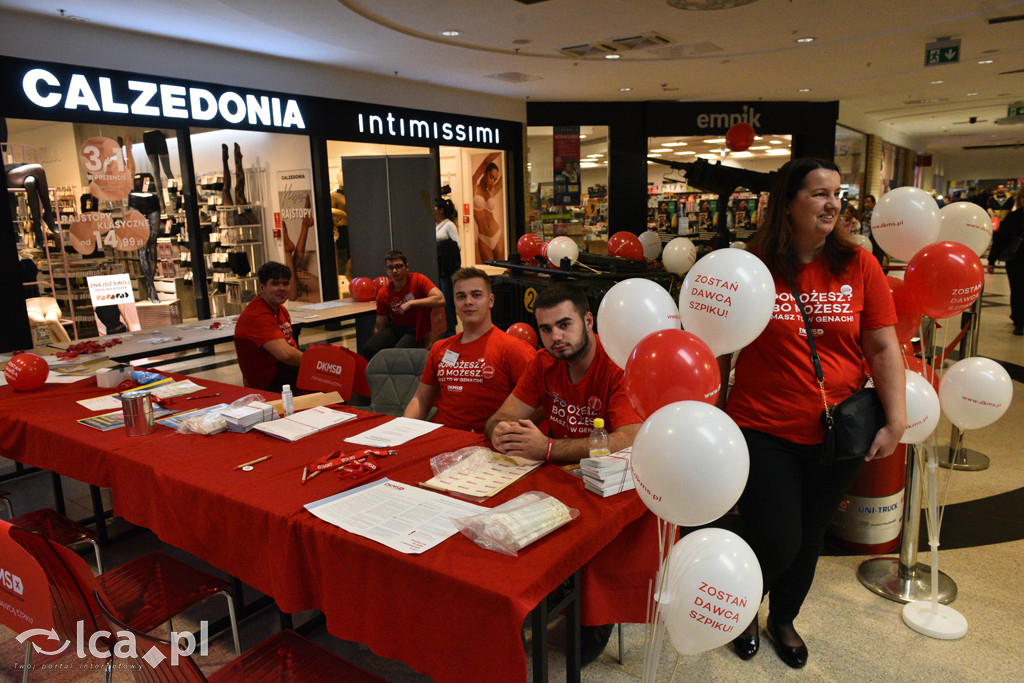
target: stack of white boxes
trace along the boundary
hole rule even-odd
[[[244,406],[230,409],[223,411],[221,415],[224,419],[229,430],[238,433],[248,432],[257,424],[279,418],[272,405],[257,401]]]

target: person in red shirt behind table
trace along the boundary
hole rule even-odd
[[[257,271],[259,293],[245,308],[237,321],[234,334],[234,343],[239,364],[243,377],[244,386],[276,392],[280,392],[283,384],[289,384],[294,387],[302,357],[302,353],[293,337],[289,313],[283,305],[287,299],[292,274],[289,266],[276,262],[266,262]]]
[[[593,329],[594,320],[585,293],[572,285],[556,284],[543,291],[536,300],[535,313],[544,351],[538,353],[523,374],[512,393],[487,423],[486,432],[496,449],[509,455],[560,463],[575,462],[588,455],[588,439],[595,418],[604,418],[608,433],[611,453],[631,446],[642,421],[632,408],[624,389],[623,371],[614,364],[604,351]],[[606,646],[612,630],[612,624],[580,627],[581,664],[586,665],[596,659]],[[542,433],[529,418],[542,407],[549,426],[549,436]]]
[[[434,421],[454,428],[483,433],[487,420],[507,397],[537,352],[525,342],[505,333],[492,324],[491,312],[494,302],[489,275],[478,268],[461,268],[452,275],[455,310],[464,330],[455,336],[436,342],[432,347],[417,390],[404,413],[405,418],[425,419],[431,407],[436,403],[438,411]]]
[[[376,299],[377,313],[373,336],[366,342],[361,353],[368,362],[380,350],[386,348],[410,348],[419,346],[426,339],[422,336],[431,326],[422,322],[421,317],[429,317],[429,308],[444,307],[445,300],[443,295],[430,279],[420,273],[409,272],[407,256],[399,250],[388,252],[386,259],[386,269],[390,282],[378,291]]]
[[[890,456],[898,444],[906,425],[904,366],[894,328],[897,318],[884,274],[876,260],[835,228],[840,209],[840,173],[831,161],[803,158],[789,161],[777,173],[763,221],[749,249],[764,261],[773,275],[776,292],[775,313],[760,336],[739,352],[735,368],[735,383],[725,405],[726,411],[743,431],[750,454],[749,478],[739,502],[745,538],[757,556],[762,570],[764,593],[771,596],[766,631],[782,661],[795,669],[805,665],[809,653],[793,623],[810,588],[827,525],[863,461],[859,459],[820,464],[824,429],[820,419],[824,403],[812,362],[802,314],[792,298],[795,289],[808,316],[823,371],[824,388],[830,406],[844,400],[864,385],[866,360],[886,414],[886,424],[877,433],[865,460]],[[737,656],[746,660],[754,656],[760,647],[757,617],[733,642]],[[729,356],[722,356],[723,398],[727,387]]]

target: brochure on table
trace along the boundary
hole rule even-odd
[[[342,529],[380,543],[406,554],[422,554],[458,532],[451,519],[483,513],[487,508],[384,478],[377,481],[304,505],[306,509],[319,518]]]
[[[379,448],[393,447],[409,442],[442,426],[443,425],[410,418],[400,417],[351,437],[346,438],[345,442]]]

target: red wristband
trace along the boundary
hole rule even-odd
[[[549,438],[544,462],[546,463],[550,462],[552,454],[553,446],[553,438]]]

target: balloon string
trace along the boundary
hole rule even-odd
[[[959,344],[972,325],[972,321],[969,319],[959,333],[949,345],[944,348],[937,362],[941,365],[951,352],[955,346]]]
[[[941,527],[942,522],[950,489],[955,467],[950,467],[947,473],[944,490],[940,501],[939,526]],[[962,452],[963,432],[958,430],[958,438],[951,459],[951,463],[957,463]]]

